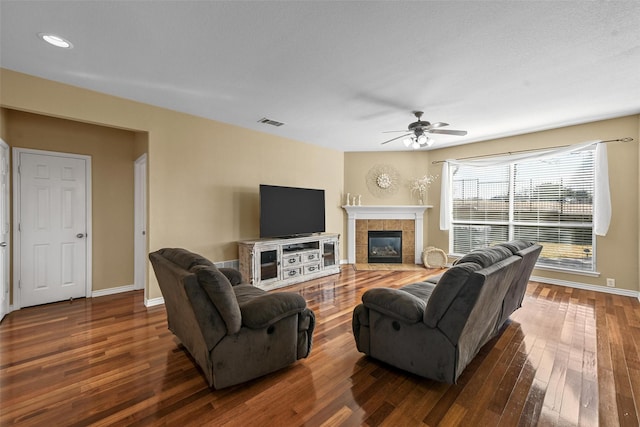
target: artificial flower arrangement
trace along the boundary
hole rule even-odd
[[[430,184],[435,181],[438,175],[424,175],[424,176],[411,180],[410,186],[412,194],[418,193],[419,202],[421,205],[424,201],[426,196],[426,192]]]

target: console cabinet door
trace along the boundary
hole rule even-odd
[[[277,246],[264,246],[256,249],[255,262],[256,263],[255,270],[255,283],[265,284],[271,281],[276,281],[280,279],[279,274],[280,254]]]
[[[336,266],[338,262],[338,243],[336,239],[332,239],[328,240],[324,240],[321,247],[322,253],[322,269],[326,268]]]

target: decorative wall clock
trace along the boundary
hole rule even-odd
[[[399,172],[392,166],[385,164],[376,164],[368,172],[366,178],[367,187],[372,195],[381,198],[388,197],[398,192],[400,177]]]
[[[392,184],[392,180],[390,176],[386,173],[382,173],[376,177],[376,183],[380,188],[385,189],[389,188]]]

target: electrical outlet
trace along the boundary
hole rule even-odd
[[[606,286],[611,287],[615,287],[615,279],[611,278],[607,278],[606,281]]]

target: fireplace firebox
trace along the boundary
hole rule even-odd
[[[378,230],[368,230],[368,263],[402,263],[402,231],[392,231],[386,230],[382,231]]]

